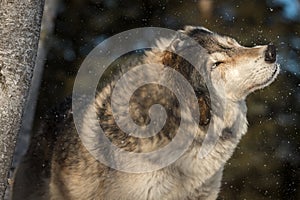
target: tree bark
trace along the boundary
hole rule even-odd
[[[8,180],[8,175],[15,146],[16,140],[20,127],[23,109],[26,101],[35,63],[40,32],[40,27],[43,9],[44,0],[27,0],[23,1],[9,0],[0,0],[0,198],[3,199]]]
[[[22,122],[18,137],[12,164],[14,170],[18,165],[22,159],[21,158],[26,152],[28,148],[30,141],[31,134],[34,121],[35,114],[38,96],[42,78],[44,66],[50,45],[52,33],[54,28],[58,5],[60,0],[50,0],[45,2],[43,14],[41,26],[40,37],[38,46],[38,50],[32,79],[31,84],[28,95],[27,102],[24,108]]]

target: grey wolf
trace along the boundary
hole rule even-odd
[[[128,173],[112,169],[104,165],[93,157],[82,144],[75,129],[69,104],[58,109],[46,121],[33,141],[39,141],[32,145],[19,170],[16,175],[14,186],[15,189],[13,199],[22,199],[80,200],[84,199],[105,200],[154,200],[161,199],[165,200],[202,199],[212,200],[217,198],[220,188],[223,170],[226,161],[230,158],[241,138],[247,131],[246,107],[245,99],[251,92],[265,87],[272,83],[280,71],[276,59],[276,50],[273,44],[251,47],[244,47],[232,38],[214,33],[202,27],[187,26],[182,32],[197,41],[205,50],[199,61],[200,68],[205,71],[212,83],[213,90],[208,90],[202,78],[192,65],[181,57],[167,50],[169,48],[181,48],[173,38],[164,42],[166,51],[159,52],[155,51],[148,51],[143,59],[145,63],[158,62],[177,70],[188,80],[195,90],[200,110],[200,118],[197,131],[193,136],[193,142],[184,154],[173,163],[159,170],[146,173]],[[152,104],[157,103],[163,105],[166,109],[168,118],[164,127],[158,134],[150,138],[138,138],[127,134],[120,130],[114,120],[110,103],[114,80],[99,91],[94,103],[91,107],[96,108],[98,120],[105,132],[106,137],[114,144],[120,148],[134,152],[150,152],[169,144],[174,136],[180,122],[180,118],[178,114],[179,106],[172,92],[154,84],[148,84],[138,89],[132,96],[130,112],[134,122],[139,125],[146,125],[150,119],[147,113]],[[217,131],[220,138],[210,153],[205,157],[200,159],[198,155],[203,141],[207,133],[208,126],[212,127]],[[31,179],[42,179],[38,176],[45,178],[36,182],[36,184],[25,192],[21,185],[27,180],[26,185],[31,185]],[[93,132],[93,125],[86,119],[86,133]],[[36,176],[28,177],[28,171],[35,171]],[[158,73],[164,68],[157,68]],[[87,110],[86,118],[90,117]],[[197,56],[201,53],[193,52]]]

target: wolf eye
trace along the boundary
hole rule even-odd
[[[218,61],[214,63],[212,67],[212,69],[214,69],[220,65],[221,64],[225,62],[222,61]]]

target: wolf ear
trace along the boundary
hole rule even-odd
[[[180,56],[170,51],[167,50],[163,52],[162,64],[166,66],[170,67],[174,69],[180,73],[182,75],[188,80],[189,80],[191,74],[193,69],[193,66],[187,61]]]
[[[166,66],[170,67],[174,69],[184,76],[186,80],[187,79],[194,89],[198,101],[200,118],[199,123],[200,126],[205,126],[209,124],[211,116],[210,109],[211,108],[210,103],[209,93],[205,83],[200,82],[202,83],[201,84],[199,88],[199,83],[195,83],[195,79],[194,81],[192,77],[194,77],[193,72],[195,72],[194,65],[193,67],[190,63],[180,56],[170,51],[167,50],[163,52],[162,60],[162,64]],[[195,85],[197,85],[197,89],[195,89]],[[202,76],[199,73],[198,76]]]

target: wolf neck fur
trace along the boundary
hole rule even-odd
[[[220,137],[214,148],[207,156],[202,159],[199,158],[199,151],[202,142],[194,142],[188,152],[177,161],[176,162],[177,167],[187,176],[192,176],[197,177],[197,175],[201,174],[201,177],[196,178],[201,182],[204,183],[209,177],[213,176],[215,172],[220,170],[223,168],[224,164],[231,156],[234,151],[236,142],[240,140],[242,136],[246,133],[247,127],[246,110],[247,110],[245,101],[236,102],[232,101],[227,101],[225,105],[224,113],[224,122],[221,127],[214,128],[222,131],[218,133]],[[220,126],[219,121],[212,121],[210,126]],[[230,154],[224,154],[225,156],[217,156],[224,153],[222,152],[230,152]],[[219,117],[219,115],[212,114],[212,118]],[[205,174],[207,176],[202,176]],[[226,143],[226,145],[223,144]]]

